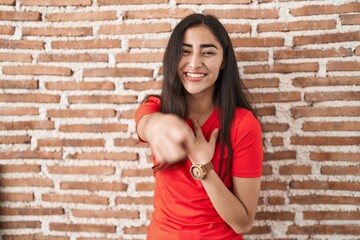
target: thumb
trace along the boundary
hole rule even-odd
[[[215,145],[216,142],[219,134],[219,129],[214,129],[211,135],[209,142],[210,143],[213,145]]]

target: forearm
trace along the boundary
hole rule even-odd
[[[214,170],[211,170],[206,176],[203,180],[201,180],[204,187],[214,207],[223,220],[238,234],[244,233],[250,231],[254,218],[251,213],[249,213],[245,206],[225,185],[221,180]]]
[[[152,121],[158,117],[161,117],[159,116],[163,114],[162,113],[156,112],[154,113],[148,114],[142,117],[139,121],[137,127],[137,133],[140,138],[144,141],[148,142],[148,134],[147,129],[148,131],[148,126],[151,126],[151,121]]]

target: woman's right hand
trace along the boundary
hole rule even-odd
[[[175,163],[179,161],[183,160],[187,157],[188,151],[193,144],[195,140],[195,136],[193,132],[186,122],[177,116],[176,115],[159,113],[159,112],[144,116],[145,119],[140,119],[145,121],[142,126],[143,126],[143,135],[150,145],[152,152],[156,158],[157,162],[162,162]]]

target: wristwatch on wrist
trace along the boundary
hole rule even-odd
[[[202,180],[210,170],[214,168],[211,162],[208,163],[203,165],[201,164],[193,164],[190,169],[190,172],[193,178],[197,180]]]

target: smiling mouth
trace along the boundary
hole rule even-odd
[[[200,79],[206,76],[208,74],[200,73],[194,73],[186,72],[185,75],[189,78],[196,79]]]

